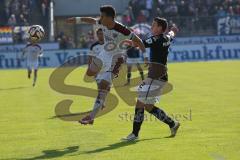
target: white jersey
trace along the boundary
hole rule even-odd
[[[104,44],[100,44],[98,41],[96,42],[95,43],[91,45],[90,49],[89,56],[93,56],[97,57],[103,49],[104,48]]]
[[[28,44],[23,50],[23,52],[24,58],[25,56],[28,63],[31,62],[38,62],[39,55],[40,56],[41,56],[43,51],[41,47],[37,44]]]
[[[96,78],[97,81],[105,80],[109,82],[110,83],[112,83],[112,79],[118,74],[121,64],[124,63],[122,55],[127,53],[126,52],[129,47],[129,46],[125,40],[130,40],[136,35],[128,29],[128,28],[121,24],[117,22],[116,22],[114,27],[112,29],[108,29],[108,28],[100,24],[96,24],[98,25],[97,27],[101,28],[103,32],[104,37],[104,41],[103,50],[99,53],[98,58],[102,61],[102,65],[101,69]]]
[[[134,34],[134,33],[130,31],[127,27],[117,22],[116,21],[114,28],[110,29],[100,24],[97,24],[99,28],[102,28],[104,37],[104,51],[105,49],[106,53],[115,54],[125,54],[129,46],[126,45],[126,41],[124,44],[124,40],[130,40],[133,38]]]

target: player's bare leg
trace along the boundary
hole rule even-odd
[[[32,69],[30,68],[28,68],[28,79],[32,78],[31,77]]]
[[[110,83],[104,80],[102,80],[98,85],[98,95],[94,104],[92,112],[81,120],[79,121],[80,123],[85,125],[89,124],[93,124],[95,116],[96,116],[100,109],[103,109],[105,100],[108,93],[110,89]]]
[[[143,70],[138,62],[136,65],[142,80],[144,80],[144,75]]]
[[[36,84],[37,78],[37,74],[38,70],[36,69],[34,69],[34,75],[33,84],[33,88]]]
[[[130,84],[131,74],[132,66],[133,65],[129,64],[127,66],[127,83],[126,81],[125,86]]]
[[[131,78],[131,76],[132,64],[128,64],[127,69],[127,83],[126,81],[125,86],[130,84]],[[144,80],[144,75],[143,70],[138,62],[136,65],[142,80]]]

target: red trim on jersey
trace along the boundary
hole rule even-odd
[[[116,21],[113,29],[117,31],[118,32],[122,33],[123,35],[127,36],[131,34],[131,31],[125,26],[117,22]]]

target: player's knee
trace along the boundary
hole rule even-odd
[[[109,82],[108,82],[104,80],[103,80],[99,83],[98,87],[100,90],[104,90],[109,91],[110,90],[110,86]]]
[[[150,104],[146,104],[145,106],[145,110],[148,112],[152,111],[152,110],[154,106],[155,105]]]
[[[97,75],[97,71],[93,71],[89,69],[88,69],[86,73],[88,77],[89,76],[96,76]]]
[[[146,103],[141,102],[143,101],[137,100],[136,107],[137,108],[144,108],[145,104]]]

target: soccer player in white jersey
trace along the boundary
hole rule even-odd
[[[138,46],[145,55],[146,51],[141,39],[126,27],[120,23],[115,20],[116,13],[114,8],[109,5],[105,5],[100,7],[100,20],[90,17],[74,17],[67,19],[67,23],[75,23],[79,24],[83,23],[94,24],[98,25],[98,27],[102,28],[104,36],[104,50],[97,56],[102,60],[101,70],[98,74],[96,78],[99,82],[99,92],[94,105],[93,110],[89,115],[80,120],[80,124],[93,124],[94,119],[100,108],[102,108],[106,97],[110,89],[112,82],[113,77],[117,77],[121,64],[125,61],[123,56],[131,43],[132,42]],[[99,71],[92,69],[91,71],[93,75]]]
[[[35,42],[30,42],[30,43],[26,45],[24,49],[23,48],[22,56],[26,58],[26,61],[28,73],[28,77],[29,79],[31,78],[32,68],[34,71],[33,86],[35,86],[37,78],[37,74],[39,65],[39,57],[43,55],[43,51],[40,45],[39,45]]]

